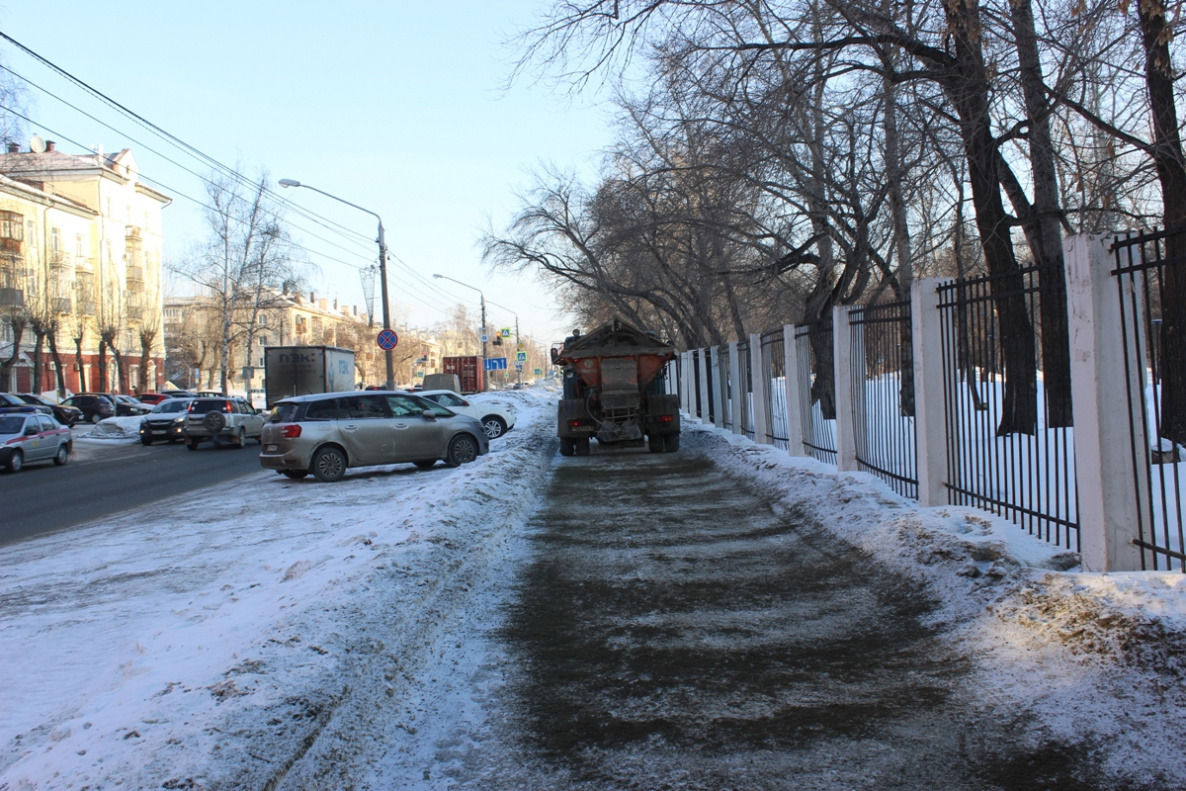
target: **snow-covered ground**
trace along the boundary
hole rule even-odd
[[[523,552],[522,531],[559,459],[553,426],[556,393],[536,389],[487,395],[514,406],[519,425],[476,462],[457,469],[394,467],[353,471],[339,484],[293,481],[263,470],[236,482],[0,550],[0,789],[271,787],[305,753],[333,757],[344,720],[406,693],[412,678],[441,676],[475,665],[474,647],[437,625],[468,596],[487,609],[505,593]],[[1124,775],[1162,778],[1162,788],[1186,787],[1184,679],[1186,675],[1186,576],[1176,573],[1082,574],[1074,556],[1040,543],[1006,521],[966,508],[919,509],[868,474],[837,474],[833,468],[687,422],[684,453],[705,453],[787,513],[815,520],[869,553],[869,561],[929,583],[996,705],[1022,707],[1040,716],[1052,734],[1096,744],[1101,762]],[[420,685],[390,732],[406,734],[408,754],[420,753],[433,728],[416,714],[443,708],[423,695],[454,696],[449,706],[463,709],[478,693],[445,684]],[[100,423],[91,436],[135,439],[136,418]],[[442,787],[408,776],[397,787]]]

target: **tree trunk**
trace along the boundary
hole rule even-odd
[[[1186,445],[1186,265],[1180,263],[1186,255],[1186,232],[1186,165],[1184,161],[1174,98],[1173,76],[1169,48],[1172,32],[1167,22],[1164,2],[1160,0],[1140,0],[1136,3],[1146,57],[1145,70],[1154,130],[1153,157],[1162,192],[1163,220],[1166,230],[1179,231],[1166,238],[1165,255],[1170,262],[1162,271],[1162,317],[1160,342],[1162,357],[1161,410],[1161,436]]]
[[[31,392],[39,395],[42,391],[42,375],[43,351],[46,332],[42,326],[35,325],[35,342],[32,359],[33,361],[33,367],[31,387]]]
[[[83,361],[82,348],[84,338],[81,332],[73,338],[75,349],[76,360],[75,364],[77,367],[79,392],[87,392],[88,388]]]
[[[56,378],[55,387],[59,400],[66,396],[66,387],[64,375],[64,368],[62,360],[56,344],[56,332],[50,332],[47,337],[51,358],[53,360]]]
[[[98,344],[97,373],[97,392],[108,392],[107,368],[106,357],[107,348],[106,341],[101,337]]]
[[[1044,268],[1039,272],[1042,367],[1046,398],[1048,427],[1064,427],[1073,425],[1070,368],[1069,331],[1060,217],[1061,211],[1053,147],[1048,122],[1049,109],[1042,74],[1031,0],[1013,0],[1011,4],[1021,79],[1029,122],[1030,157],[1034,187],[1034,200],[1027,221],[1029,238],[1036,265]]]
[[[18,316],[10,319],[10,324],[13,334],[13,344],[10,357],[0,363],[0,391],[7,391],[10,385],[11,372],[20,356],[20,346],[25,327],[25,320]]]
[[[959,119],[980,240],[989,272],[995,275],[1007,275],[1018,271],[1010,234],[1011,223],[1003,205],[995,139],[992,135],[988,90],[989,82],[981,48],[979,6],[960,0],[944,0],[944,8],[955,43],[956,61],[945,85]],[[994,298],[999,326],[1010,328],[1001,340],[1005,379],[998,435],[1035,432],[1037,425],[1036,398],[1036,365],[1033,328],[1028,315],[1021,275],[993,278],[990,288]]]

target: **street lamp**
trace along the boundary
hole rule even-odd
[[[478,292],[480,296],[481,316],[482,355],[484,363],[487,357],[487,336],[488,338],[486,323],[486,303],[483,292],[479,289],[473,286],[450,277],[439,274],[433,274],[434,278],[448,280]]]
[[[284,188],[292,187],[296,188],[303,187],[317,192],[375,217],[378,221],[379,266],[380,270],[382,309],[384,330],[390,330],[391,326],[386,265],[387,251],[383,224],[380,216],[374,212],[319,189],[292,179],[280,179],[279,184]],[[394,390],[394,372],[393,349],[384,349],[386,373],[385,390]]]

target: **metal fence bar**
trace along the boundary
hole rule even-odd
[[[1167,365],[1167,343],[1182,343],[1181,331],[1186,321],[1186,259],[1186,230],[1152,232],[1116,238],[1113,243],[1114,271],[1123,318],[1120,328],[1124,344],[1126,371],[1143,381],[1141,398],[1129,393],[1131,452],[1137,491],[1138,515],[1134,542],[1140,549],[1142,569],[1186,571],[1183,507],[1181,500],[1182,463],[1186,461],[1186,436],[1180,428],[1186,420],[1179,412],[1186,411],[1186,393],[1181,392],[1186,376],[1179,363]],[[1140,441],[1135,420],[1145,427],[1151,440]]]
[[[854,309],[849,319],[852,327],[852,389],[855,397],[861,400],[860,419],[855,422],[858,468],[876,474],[901,495],[918,498],[918,483],[914,412],[914,391],[911,343],[911,302],[903,301],[878,304]]]
[[[826,416],[820,393],[830,392],[820,378],[832,376],[817,356],[815,348],[824,344],[830,347],[832,340],[832,327],[830,319],[810,324],[795,326],[795,341],[798,346],[802,367],[799,373],[799,384],[803,412],[802,423],[804,430],[803,444],[808,453],[816,459],[833,465],[837,463],[834,414]],[[829,405],[829,411],[834,410],[834,405]]]
[[[766,390],[765,407],[766,411],[767,443],[784,450],[790,449],[789,430],[786,409],[785,332],[780,329],[761,334],[762,366],[761,381]]]
[[[713,351],[714,355],[719,355],[720,364],[719,369],[721,377],[720,389],[723,394],[721,409],[721,426],[729,430],[733,430],[733,406],[735,395],[732,385],[733,381],[731,363],[731,357],[728,344],[714,347]]]
[[[1069,397],[1069,393],[1053,393],[1041,377],[1041,298],[1063,298],[1062,293],[1049,285],[1051,269],[1034,267],[1014,272],[952,283],[939,288],[943,327],[948,423],[948,485],[952,503],[971,505],[1000,514],[1045,541],[1078,550],[1078,499],[1074,475],[1073,430],[1065,417],[1053,421],[1051,416],[1068,412],[1052,399]],[[1002,328],[1002,313],[1009,316],[1010,327]]]
[[[755,431],[753,417],[753,380],[750,362],[749,341],[738,341],[737,346],[737,361],[739,372],[738,380],[741,392],[735,395],[740,401],[740,432],[753,441],[755,437]]]

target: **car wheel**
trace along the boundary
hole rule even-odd
[[[246,444],[246,435],[244,427],[240,427],[236,437],[235,443],[235,447],[244,448]]]
[[[436,465],[436,460],[434,459],[415,460],[414,463],[418,468],[423,469],[430,469]]]
[[[482,424],[484,432],[489,439],[495,439],[501,436],[505,433],[507,426],[506,422],[500,417],[495,415],[482,418]]]
[[[665,437],[657,435],[651,435],[647,437],[648,445],[648,450],[653,453],[662,452],[665,450]]]
[[[142,436],[140,439],[141,443],[146,446],[150,446],[153,444],[153,440],[147,436]]]
[[[59,446],[59,448],[53,460],[54,464],[57,466],[63,466],[68,462],[69,450],[65,444]]]
[[[280,471],[281,474],[291,479],[303,479],[309,475],[309,471],[301,469],[288,469]]]
[[[319,450],[314,456],[312,462],[312,472],[319,481],[326,482],[336,482],[343,477],[347,467],[347,459],[342,451],[333,447],[327,447]]]
[[[23,467],[23,453],[19,450],[14,450],[6,465],[7,470],[12,473],[18,473]]]
[[[461,434],[456,436],[450,441],[444,462],[450,467],[457,467],[462,464],[471,462],[478,457],[478,444],[475,438],[467,434]]]
[[[680,436],[677,434],[664,437],[665,451],[668,452],[675,452],[679,450],[680,442]]]
[[[560,452],[562,456],[573,456],[575,452],[575,444],[572,438],[561,437],[560,440]]]
[[[187,440],[187,449],[191,451],[195,451],[199,448],[200,441],[196,439]]]
[[[93,412],[89,418],[89,423],[95,424],[99,423],[102,419],[101,415],[97,412]]]

